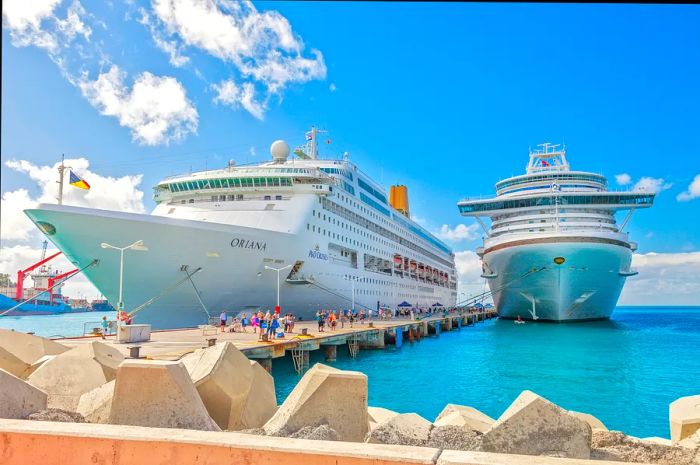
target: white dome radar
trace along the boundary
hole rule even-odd
[[[277,140],[273,142],[270,148],[270,152],[273,158],[276,163],[284,163],[289,155],[290,151],[289,145],[283,140]]]

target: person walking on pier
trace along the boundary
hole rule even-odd
[[[106,335],[108,331],[108,328],[109,324],[106,316],[102,316],[101,327],[101,337],[103,340],[106,339]]]
[[[242,332],[247,332],[246,328],[248,324],[247,315],[247,314],[245,311],[241,316],[241,324]]]
[[[225,333],[225,328],[227,319],[227,315],[225,311],[226,310],[223,310],[220,315],[220,326],[222,334],[224,331]]]

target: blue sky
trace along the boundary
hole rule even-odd
[[[118,178],[143,174],[140,184],[124,183],[144,192],[143,209],[151,210],[150,187],[165,175],[223,165],[230,158],[240,163],[267,160],[269,144],[278,137],[298,145],[311,124],[330,130],[331,144],[323,148],[328,156],[348,151],[353,161],[382,184],[402,183],[408,185],[413,215],[429,229],[443,233],[457,252],[473,250],[480,242],[470,219],[461,219],[454,204],[462,197],[492,193],[495,181],[524,171],[528,147],[546,141],[566,144],[572,168],[607,174],[612,188],[631,189],[640,181],[659,190],[654,208],[636,213],[628,229],[641,254],[664,254],[675,271],[700,268],[700,198],[700,182],[680,200],[700,171],[700,8],[696,5],[606,5],[266,2],[246,6],[212,1],[209,12],[236,23],[269,21],[270,29],[233,40],[213,25],[202,29],[195,14],[176,14],[188,5],[186,0],[121,3],[48,0],[43,12],[25,12],[16,2],[3,2],[2,71],[2,196],[25,188],[33,201],[45,196],[48,184],[6,165],[9,160],[26,160],[35,167],[52,166],[61,155],[89,160],[89,173]],[[159,88],[167,102],[179,101],[179,108],[161,118],[168,130],[155,135],[139,126],[143,107],[137,100],[137,81]],[[677,275],[665,291],[687,293],[685,303],[700,303],[700,278]],[[104,98],[109,88],[95,83],[121,85],[116,104]],[[460,255],[465,274],[473,269],[474,255]],[[629,183],[618,187],[614,175],[629,174]],[[670,275],[656,262],[648,272]],[[44,33],[55,39],[56,47],[47,46]],[[24,243],[3,238],[3,247]]]

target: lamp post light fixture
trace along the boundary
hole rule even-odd
[[[355,283],[358,279],[358,277],[350,275],[346,275],[345,277],[346,279],[351,281],[352,285],[352,304],[351,309],[352,313],[354,313],[355,307]]]
[[[124,259],[124,251],[129,249],[137,251],[146,251],[148,250],[141,239],[125,247],[117,247],[104,242],[100,244],[101,248],[118,250],[120,253],[119,287],[118,295],[117,314],[117,324],[119,324],[119,320],[118,316],[119,312],[123,310],[124,306],[123,301],[123,281]]]
[[[291,264],[281,268],[276,268],[265,265],[264,269],[269,270],[276,271],[277,273],[277,301],[275,311],[276,313],[280,313],[281,308],[280,305],[280,272],[293,266],[292,264]]]

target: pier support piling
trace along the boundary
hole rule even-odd
[[[337,346],[335,345],[326,345],[328,346],[324,346],[325,361],[329,362],[333,362],[337,360]]]
[[[271,357],[269,358],[264,358],[256,359],[259,364],[269,373],[271,373],[272,367],[272,359]]]

